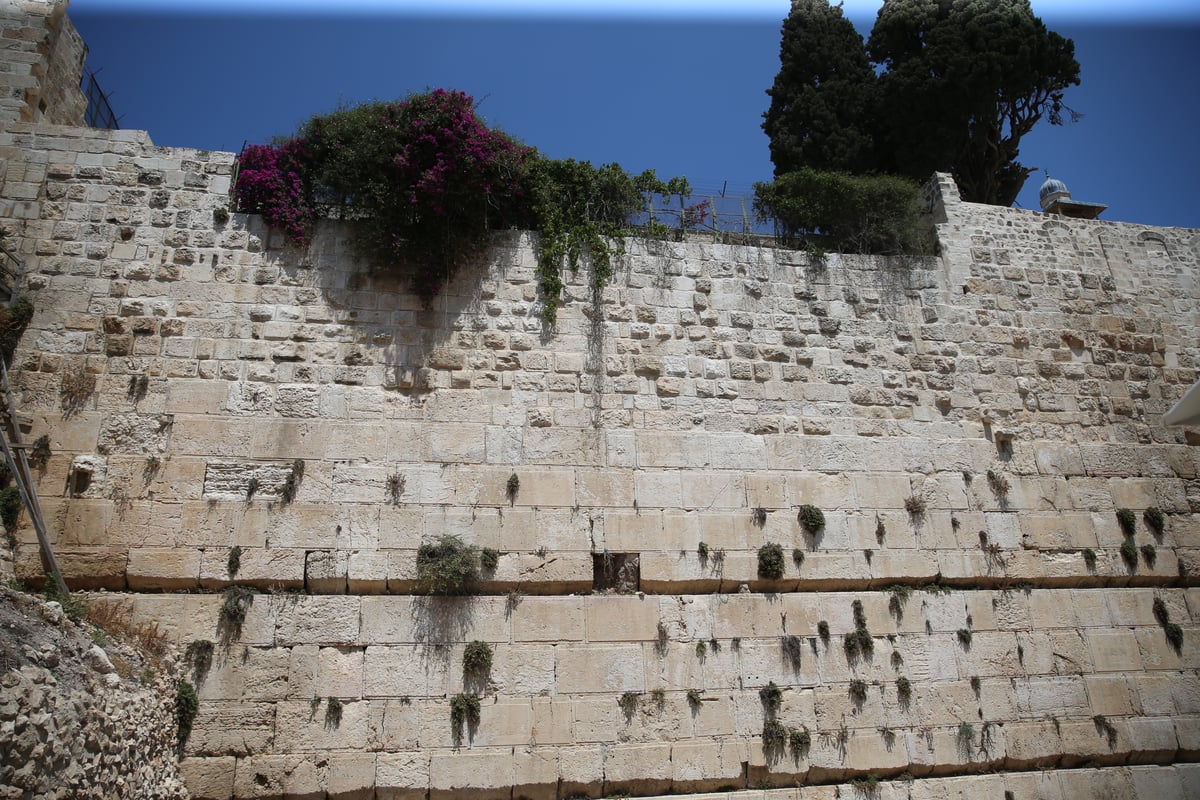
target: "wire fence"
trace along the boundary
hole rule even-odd
[[[114,112],[107,96],[100,87],[94,72],[88,70],[81,87],[87,100],[87,106],[85,112],[85,123],[89,127],[115,130],[119,129],[119,121]]]

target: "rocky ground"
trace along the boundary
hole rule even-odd
[[[72,622],[60,604],[6,588],[0,590],[0,799],[47,800],[62,798],[126,798],[176,800],[189,797],[177,773],[177,736],[175,711],[179,669],[178,658],[153,629],[131,627],[125,610],[98,597],[89,602],[88,621]]]

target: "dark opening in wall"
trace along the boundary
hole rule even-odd
[[[640,553],[617,553],[605,552],[593,555],[593,590],[623,593],[632,593],[638,591],[640,586]]]
[[[72,471],[69,477],[69,489],[71,496],[76,497],[82,496],[89,489],[93,476],[92,470],[82,467],[76,466]]]

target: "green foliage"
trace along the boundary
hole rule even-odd
[[[58,577],[56,572],[46,572],[44,579],[44,594],[47,600],[59,603],[65,615],[73,621],[77,622],[83,618],[87,612],[87,601],[85,595],[68,592],[64,595],[58,591]]]
[[[621,694],[617,701],[620,708],[621,708],[627,719],[631,717],[637,709],[637,707],[640,696],[639,692],[627,691]]]
[[[697,641],[695,648],[695,653],[697,658],[703,660],[707,657],[707,644],[703,641]]]
[[[285,505],[289,504],[294,501],[305,472],[305,462],[301,459],[295,459],[288,474],[285,479],[280,491],[280,496],[281,502]]]
[[[788,732],[788,742],[790,750],[794,759],[799,759],[807,756],[811,746],[811,734],[806,726],[801,726],[801,728],[790,728]]]
[[[755,525],[760,528],[764,527],[766,523],[768,514],[767,510],[763,507],[759,506],[754,508],[752,511],[752,518]]]
[[[783,577],[785,563],[783,549],[779,543],[766,543],[758,551],[758,577],[770,580],[777,580]]]
[[[1146,543],[1141,546],[1140,550],[1146,564],[1151,568],[1155,566],[1157,558],[1156,548],[1151,543]]]
[[[514,471],[506,481],[506,497],[510,503],[510,505],[514,503],[516,497],[519,492],[520,484],[519,476]]]
[[[1006,498],[1010,488],[1010,484],[1008,480],[1004,475],[989,468],[986,473],[986,477],[990,488],[996,497],[1002,499]]]
[[[794,548],[792,552],[792,559],[795,566],[799,569],[804,563],[806,556],[804,552],[801,548]]]
[[[860,705],[866,700],[867,694],[867,685],[862,679],[852,679],[849,684],[848,691],[849,696],[855,703]]]
[[[0,353],[6,364],[11,363],[13,355],[23,333],[32,317],[34,310],[32,302],[23,296],[18,297],[6,306],[0,306]]]
[[[1064,90],[1080,81],[1072,42],[1051,31],[1033,14],[1028,0],[888,0],[880,10],[866,47],[873,62],[881,68],[877,169],[924,180],[935,170],[951,170],[965,201],[1011,206],[1031,170],[1016,161],[1021,140],[1044,116],[1053,124],[1061,124],[1064,111],[1075,117],[1063,103]]]
[[[705,542],[701,541],[698,545],[697,550],[698,557],[702,563],[707,560],[709,555],[709,546]]]
[[[1130,508],[1121,508],[1116,511],[1116,515],[1119,526],[1123,534],[1128,537],[1134,536],[1136,529],[1136,515]]]
[[[1165,625],[1170,621],[1169,612],[1164,600],[1160,597],[1155,597],[1152,602],[1152,610],[1155,617],[1160,625]]]
[[[798,521],[802,527],[807,533],[815,535],[823,530],[825,526],[825,518],[821,509],[811,504],[805,504],[800,506],[797,517]]]
[[[340,698],[331,695],[327,697],[325,720],[325,727],[335,729],[339,726],[342,719],[343,709],[343,704]]]
[[[762,688],[759,693],[761,702],[768,713],[773,713],[778,710],[782,702],[782,691],[772,680],[768,685]]]
[[[778,176],[772,183],[755,183],[755,213],[762,219],[775,218],[784,237],[823,250],[891,255],[932,253],[933,243],[931,232],[921,218],[918,184],[910,180],[891,176],[866,176],[819,171],[807,167]]]
[[[911,698],[912,689],[911,684],[908,678],[904,676],[900,676],[896,679],[897,697],[902,705],[907,705]]]
[[[1082,552],[1086,567],[1090,570],[1094,570],[1096,566],[1096,554],[1092,548],[1084,548]]]
[[[824,620],[819,620],[817,627],[818,636],[823,642],[828,643],[830,636],[830,630],[828,622]]]
[[[198,712],[198,698],[194,687],[189,683],[185,681],[179,683],[176,694],[175,709],[175,715],[177,726],[177,738],[180,748],[185,743],[191,731],[196,716]]]
[[[227,642],[239,637],[246,617],[247,610],[254,600],[254,591],[247,586],[229,586],[224,592],[222,604],[219,610],[218,619],[218,627],[223,639]]]
[[[958,640],[964,649],[969,649],[973,638],[971,629],[966,628],[961,628],[957,630],[956,635]]]
[[[788,743],[788,730],[782,723],[775,719],[767,719],[764,723],[762,735],[764,750],[770,753],[781,753]]]
[[[1183,631],[1181,626],[1176,623],[1167,623],[1162,626],[1167,640],[1175,651],[1177,655],[1181,653],[1183,638]]]
[[[499,554],[497,550],[489,547],[481,548],[480,555],[480,563],[482,572],[490,575],[494,573],[498,566],[498,560]]]
[[[1119,549],[1122,559],[1126,565],[1131,571],[1135,570],[1138,562],[1138,551],[1133,539],[1132,537],[1124,539]]]
[[[446,595],[464,594],[479,577],[477,548],[466,544],[458,536],[444,535],[435,542],[420,544],[417,555],[417,583],[420,590],[431,594]]]
[[[214,646],[210,640],[200,639],[189,642],[185,651],[185,661],[192,666],[193,675],[197,683],[202,682],[211,668]]]
[[[702,702],[702,691],[693,688],[689,688],[686,693],[686,697],[690,707],[694,710],[698,709]]]
[[[480,702],[478,697],[472,694],[460,693],[452,697],[450,704],[451,715],[450,719],[453,737],[456,743],[461,741],[464,723],[468,726],[469,730],[475,728],[480,722]]]
[[[781,645],[785,658],[794,671],[798,672],[801,668],[803,648],[801,638],[794,635],[784,635],[781,640]]]
[[[493,650],[489,643],[479,640],[474,640],[465,646],[462,663],[464,674],[471,676],[482,677],[486,676],[491,670],[493,658]]]
[[[23,505],[19,489],[14,485],[0,489],[0,521],[7,532],[15,532]]]
[[[841,6],[822,0],[797,0],[783,24],[779,72],[767,94],[772,98],[762,126],[770,141],[770,154],[777,176],[805,167],[863,173],[875,169],[875,110],[878,104],[876,77],[866,53],[863,41],[851,22],[843,16]]]
[[[1161,509],[1155,505],[1144,510],[1143,514],[1143,518],[1147,525],[1156,536],[1160,537],[1163,535],[1165,527],[1165,516]]]
[[[227,573],[230,578],[236,577],[240,569],[241,562],[242,548],[238,545],[234,545],[229,551],[227,559]]]
[[[958,728],[956,739],[958,750],[961,757],[965,759],[970,760],[975,738],[975,733],[972,725],[963,721]]]

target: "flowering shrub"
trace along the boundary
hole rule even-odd
[[[478,119],[470,95],[439,89],[393,102],[376,102],[311,118],[295,137],[281,144],[246,147],[240,158],[235,197],[241,210],[261,214],[269,225],[282,229],[293,243],[306,244],[319,212],[342,219],[352,227],[355,253],[372,268],[404,272],[411,278],[414,290],[428,304],[456,268],[486,248],[489,230],[518,227],[539,230],[539,285],[544,298],[544,318],[552,323],[563,284],[559,274],[564,265],[575,269],[582,255],[590,256],[595,286],[602,286],[610,273],[610,245],[605,239],[629,232],[631,218],[649,208],[649,193],[685,193],[686,181],[660,182],[650,170],[634,179],[614,163],[597,168],[586,162],[549,160]],[[702,222],[708,207],[702,202],[691,210]]]
[[[283,231],[290,242],[299,245],[307,245],[316,213],[311,200],[311,191],[308,179],[309,171],[307,147],[302,139],[292,139],[280,145],[252,145],[245,148],[239,157],[239,169],[234,192],[238,206],[245,212],[261,214],[268,225]]]

